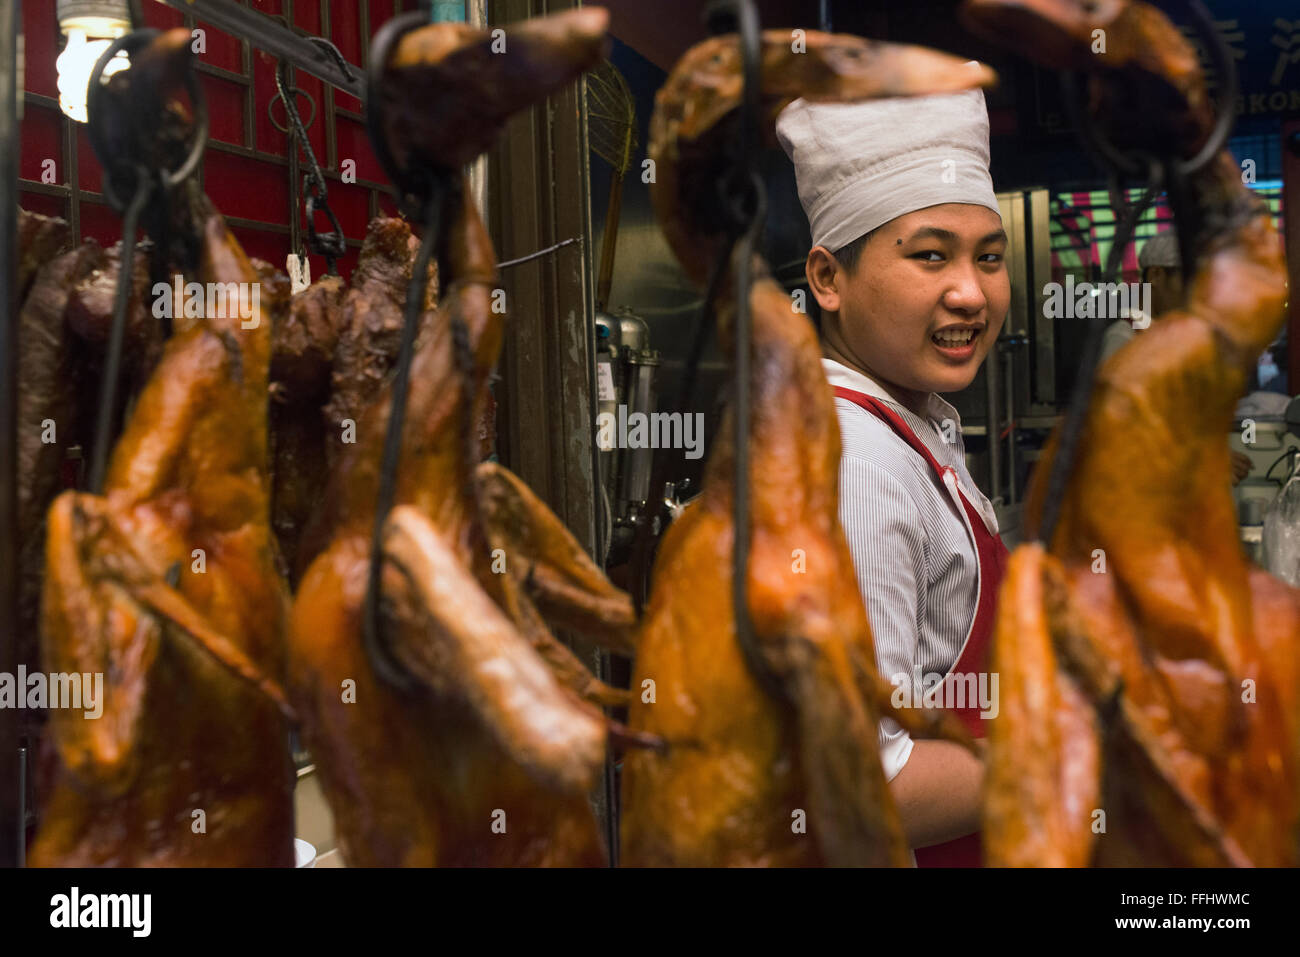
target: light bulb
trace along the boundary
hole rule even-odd
[[[79,26],[67,27],[67,45],[56,60],[60,108],[69,117],[84,124],[88,119],[86,103],[89,81],[95,65],[99,58],[108,48],[116,37],[122,35],[124,29],[110,27],[95,33],[108,32],[108,37],[98,36],[89,39],[86,31]],[[105,79],[129,66],[129,60],[123,52],[119,52],[106,66],[102,75]]]

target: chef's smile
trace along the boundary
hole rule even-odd
[[[933,334],[931,339],[940,355],[950,362],[963,364],[976,354],[977,342],[983,330],[983,325],[974,327],[947,327]]]

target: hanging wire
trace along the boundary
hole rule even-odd
[[[1174,215],[1184,275],[1191,276],[1195,267],[1192,245],[1200,223],[1186,181],[1225,149],[1235,116],[1233,104],[1237,87],[1236,66],[1226,44],[1200,0],[1189,0],[1188,8],[1196,28],[1203,34],[1223,81],[1218,118],[1208,138],[1191,160],[1139,153],[1124,153],[1106,138],[1084,106],[1082,76],[1070,70],[1062,74],[1065,101],[1082,139],[1096,161],[1111,172],[1111,194],[1116,204],[1116,229],[1102,281],[1110,284],[1118,278],[1124,253],[1142,215],[1159,193],[1162,184],[1167,185],[1169,202]],[[1100,322],[1090,322],[1078,376],[1062,426],[1057,450],[1052,462],[1037,540],[1049,546],[1060,518],[1069,477],[1075,461],[1093,389],[1104,331]],[[1129,208],[1124,204],[1123,178],[1145,172],[1149,185],[1139,201]]]
[[[442,199],[441,183],[435,179],[435,187],[428,199],[424,215],[424,232],[407,289],[404,322],[392,387],[388,421],[380,469],[379,484],[372,534],[366,593],[363,606],[363,638],[364,646],[377,673],[399,689],[413,687],[413,681],[405,668],[392,657],[383,639],[380,603],[383,556],[383,533],[395,496],[397,473],[401,456],[401,441],[406,415],[411,365],[414,353],[414,346],[427,291],[429,269],[438,238]]]
[[[337,275],[336,261],[346,252],[346,242],[340,222],[328,202],[328,190],[326,181],[308,137],[307,128],[314,121],[316,110],[315,102],[305,91],[292,86],[288,74],[290,63],[281,60],[275,73],[277,92],[268,104],[268,116],[277,98],[284,103],[288,126],[286,130],[290,136],[290,149],[294,149],[294,143],[301,145],[308,167],[302,185],[308,234],[308,245],[312,251],[326,259],[328,275]],[[296,97],[300,94],[307,97],[312,106],[311,120],[305,125],[296,106]],[[317,233],[315,226],[315,215],[317,211],[325,213],[333,229],[326,233]],[[279,127],[272,116],[272,123]]]
[[[1090,320],[1080,361],[1079,377],[1072,392],[1049,477],[1046,498],[1038,534],[1038,539],[1048,544],[1059,520],[1067,486],[1079,446],[1087,411],[1095,385],[1095,371],[1099,362],[1104,331],[1104,322]],[[1118,175],[1112,177],[1112,196],[1120,201],[1115,207],[1116,228],[1102,278],[1102,283],[1111,284],[1121,278],[1123,257],[1142,215],[1158,195],[1163,173],[1161,164],[1153,159],[1149,171],[1149,186],[1139,201],[1130,207],[1123,204],[1123,193]]]
[[[576,243],[582,243],[582,237],[571,237],[529,254],[499,263],[497,265],[498,270],[512,267],[541,257],[556,251],[563,247]]]
[[[154,197],[157,214],[153,219],[156,233],[154,273],[166,256],[167,194],[195,172],[208,140],[208,113],[200,82],[192,69],[186,73],[186,83],[193,108],[192,145],[179,169],[151,171],[143,162],[128,155],[140,146],[128,136],[110,134],[109,110],[101,80],[108,62],[124,49],[131,56],[159,36],[161,31],[143,28],[116,39],[97,60],[88,85],[88,138],[104,170],[101,187],[106,201],[114,210],[123,214],[123,244],[106,360],[101,383],[96,429],[92,447],[89,487],[93,494],[102,494],[111,442],[125,332],[126,314],[134,284],[133,270],[138,227],[147,203]],[[124,126],[135,131],[149,129],[156,117],[135,117],[136,122]],[[122,203],[121,191],[124,178],[135,184],[129,202]],[[130,100],[138,108],[143,98],[136,96]]]
[[[727,173],[719,182],[720,197],[728,220],[729,237],[709,285],[719,285],[729,260],[735,272],[733,387],[733,554],[731,592],[737,644],[752,674],[769,693],[779,696],[782,690],[762,660],[749,611],[747,587],[751,538],[750,492],[751,358],[752,335],[750,299],[753,263],[766,216],[766,194],[757,164],[761,111],[761,35],[757,12],[752,0],[717,0],[706,8],[705,19],[715,31],[730,28],[737,32],[741,55],[743,85],[740,118],[739,152]],[[717,291],[711,290],[705,299],[711,304]],[[697,366],[699,357],[693,349],[692,363]],[[693,381],[688,379],[683,385],[693,389]]]
[[[750,541],[749,488],[750,374],[751,328],[749,298],[752,262],[766,212],[765,190],[757,168],[761,86],[761,35],[752,0],[718,0],[705,8],[704,17],[712,33],[737,31],[741,49],[744,86],[740,111],[740,146],[731,169],[718,181],[718,194],[726,220],[727,231],[716,250],[701,312],[672,410],[688,408],[693,401],[699,366],[715,325],[718,299],[729,264],[735,264],[735,307],[732,411],[734,431],[732,600],[737,642],[752,674],[774,696],[781,693],[774,678],[760,660],[748,611],[747,580]],[[639,614],[645,605],[653,537],[658,523],[647,520],[639,526],[633,550],[633,594]],[[652,469],[651,494],[655,501],[665,487],[668,471],[666,457],[658,456]]]
[[[92,494],[102,495],[116,402],[116,388],[120,373],[125,327],[125,317],[133,286],[133,268],[139,218],[154,188],[147,171],[142,165],[138,170],[136,192],[127,206],[123,219],[123,243],[106,359],[104,365],[93,445],[89,482],[89,489]]]
[[[402,34],[427,22],[426,16],[416,11],[389,20],[377,33],[371,49],[367,75],[365,113],[373,150],[397,190],[397,202],[409,218],[423,226],[423,234],[407,289],[403,327],[393,380],[370,549],[366,590],[362,612],[363,646],[378,676],[399,689],[411,689],[416,683],[402,664],[392,655],[384,639],[381,603],[384,529],[394,502],[415,343],[428,288],[429,267],[438,249],[444,203],[462,198],[447,176],[422,169],[408,169],[397,164],[389,151],[382,124],[379,83],[391,50]],[[458,366],[465,362],[466,330],[455,328],[460,319],[452,319],[453,354]],[[447,275],[440,261],[439,276]]]

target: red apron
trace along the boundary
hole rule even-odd
[[[978,597],[976,611],[969,631],[957,660],[948,674],[984,673],[988,667],[997,595],[1007,560],[1007,549],[998,535],[989,530],[979,510],[974,507],[959,488],[955,470],[938,462],[897,412],[873,397],[837,386],[833,390],[835,395],[853,402],[886,423],[926,461],[957,504],[976,546],[978,565]],[[914,850],[919,867],[977,867],[982,865],[981,839],[978,831],[944,843]],[[979,701],[952,710],[974,736],[981,739],[986,733],[986,722],[980,716]]]

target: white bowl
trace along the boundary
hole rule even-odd
[[[294,838],[295,852],[295,868],[314,868],[316,865],[316,851],[313,845],[299,838]]]

